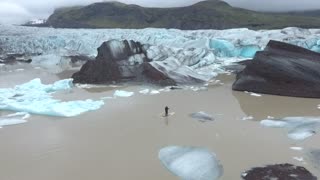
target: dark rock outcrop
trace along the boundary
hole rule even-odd
[[[242,178],[245,180],[262,180],[266,179],[293,180],[317,180],[317,178],[311,174],[308,170],[303,167],[293,165],[289,164],[278,164],[274,165],[270,165],[265,167],[260,167],[254,168],[242,174]]]
[[[29,58],[24,54],[6,54],[5,56],[1,57],[0,58],[0,64],[14,64],[19,62],[22,63],[31,63],[32,61],[33,60]]]
[[[233,90],[242,91],[247,91],[259,93],[287,96],[313,98],[320,98],[320,54],[294,45],[276,41],[270,41],[264,51],[257,52],[254,58],[250,63],[246,62],[246,66],[244,70],[237,74],[237,78],[233,85]]]
[[[112,41],[104,42],[98,49],[98,54],[95,61],[88,61],[82,66],[81,70],[73,75],[74,83],[84,83],[95,84],[110,83],[130,80],[135,81],[145,81],[162,85],[175,85],[175,81],[170,78],[165,74],[159,71],[150,64],[145,51],[142,45],[139,42],[123,40],[125,41],[110,40]]]

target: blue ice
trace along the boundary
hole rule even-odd
[[[218,56],[225,57],[238,57],[249,58],[253,58],[257,51],[261,50],[260,49],[258,46],[254,45],[248,45],[237,47],[231,42],[221,39],[211,39],[210,42],[210,48],[214,49],[216,52]]]
[[[164,166],[171,172],[177,176],[184,180],[217,180],[222,176],[223,172],[223,168],[215,154],[206,149],[202,148],[193,147],[173,146],[162,148],[159,153],[159,158]]]
[[[26,112],[34,114],[46,115],[53,116],[70,117],[79,115],[85,112],[99,109],[105,103],[102,101],[94,101],[89,99],[85,100],[69,101],[63,101],[56,99],[51,95],[56,92],[66,90],[71,90],[73,86],[72,79],[61,80],[56,82],[52,84],[47,85],[42,83],[40,79],[34,79],[24,84],[15,86],[14,88],[6,88],[0,89],[0,110],[7,110],[19,112]]]

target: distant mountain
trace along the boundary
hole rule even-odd
[[[203,29],[216,29],[239,28],[245,27],[252,29],[271,29],[289,27],[293,26],[307,28],[320,28],[320,17],[310,17],[295,15],[268,13],[264,13],[233,7],[225,2],[218,0],[206,0],[187,7],[167,8],[147,8],[136,5],[129,5],[117,2],[106,2],[96,3],[86,6],[71,7],[58,9],[47,19],[47,25],[58,28],[145,28],[149,27],[160,28],[174,28],[186,30]]]

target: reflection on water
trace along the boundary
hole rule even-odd
[[[296,116],[320,116],[320,110],[316,108],[320,102],[318,99],[298,98],[269,95],[263,95],[260,97],[249,96],[251,95],[243,92],[233,91],[232,94],[238,101],[243,112],[249,116],[253,116],[255,120],[260,120],[265,119],[270,116],[277,118],[291,117]]]

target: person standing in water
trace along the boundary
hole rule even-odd
[[[167,105],[165,108],[165,116],[168,116],[170,114],[168,113],[169,109]]]

